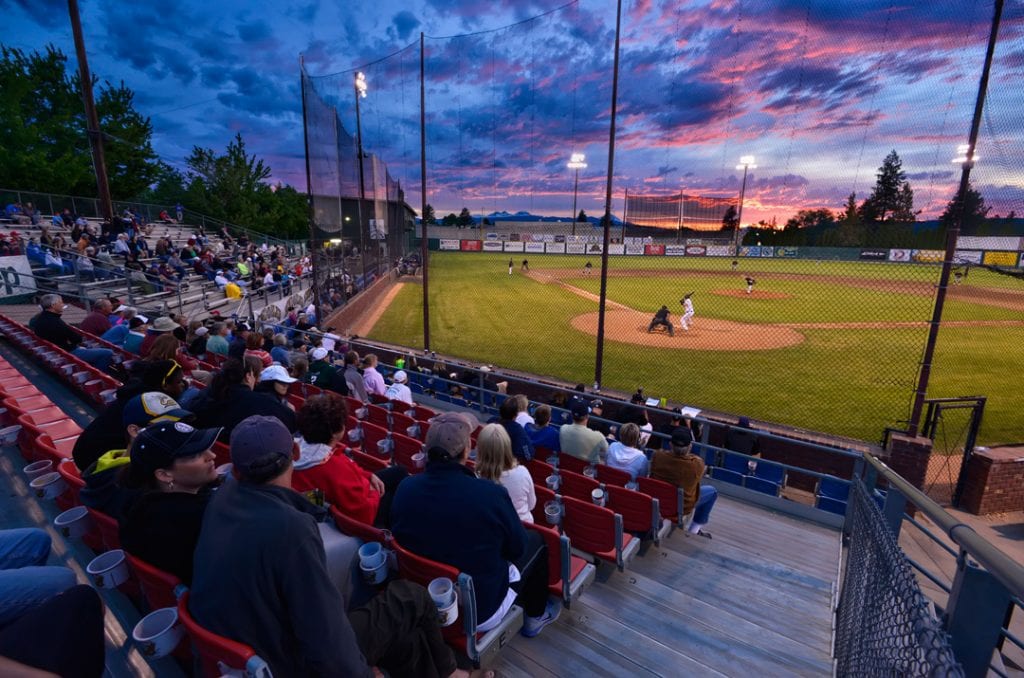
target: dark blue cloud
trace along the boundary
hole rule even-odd
[[[269,25],[265,22],[261,20],[250,22],[238,25],[238,33],[243,42],[250,43],[260,42],[267,39],[272,35],[272,31]]]
[[[413,30],[419,28],[421,24],[414,14],[406,10],[403,10],[395,15],[392,19],[392,24],[399,40],[403,41],[407,41]]]

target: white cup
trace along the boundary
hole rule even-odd
[[[452,625],[458,618],[458,607],[457,600],[453,600],[450,604],[442,608],[438,607],[438,621],[440,626],[445,627]]]
[[[138,644],[141,654],[147,658],[158,658],[167,656],[173,652],[184,636],[184,630],[178,619],[177,608],[169,607],[156,610],[142,618],[135,626],[132,633],[133,640]]]
[[[366,418],[368,414],[368,408],[362,407],[355,410],[354,414],[357,419],[362,420]]]
[[[546,484],[549,489],[555,492],[557,492],[560,486],[560,476],[556,474],[552,474],[546,478]]]
[[[559,464],[559,458],[557,455],[553,455],[548,457],[546,461],[547,464],[557,469]]]
[[[418,452],[411,456],[412,461],[415,468],[421,469],[425,467],[427,455],[423,452]]]
[[[428,585],[428,592],[432,599],[439,609],[447,608],[456,601],[456,597],[454,587],[452,580],[444,577],[440,577],[432,580]]]
[[[37,477],[30,481],[30,487],[36,497],[46,499],[53,499],[61,495],[67,488],[67,484],[58,472],[51,471]]]
[[[0,443],[6,446],[15,444],[22,427],[20,424],[18,424],[0,429]]]
[[[629,481],[624,485],[625,489],[633,491],[637,491],[638,489],[638,483],[635,481]]]
[[[40,460],[27,465],[23,468],[23,472],[29,480],[53,471],[53,460]]]
[[[77,506],[60,513],[54,520],[54,527],[66,538],[75,538],[80,537],[88,533],[92,527],[92,521],[85,506]]]
[[[386,456],[390,454],[393,446],[393,441],[389,438],[385,438],[377,441],[377,451],[378,455],[382,456]]]
[[[583,469],[583,475],[584,475],[590,478],[596,478],[597,472],[595,465],[592,464]]]
[[[600,488],[595,488],[591,493],[592,502],[598,506],[604,507],[606,502],[606,495],[604,490]]]
[[[547,501],[544,507],[546,521],[552,525],[556,525],[560,523],[561,517],[561,504],[557,501]]]
[[[124,550],[117,549],[101,554],[87,564],[87,572],[91,577],[96,587],[111,589],[118,587],[129,579],[129,572]]]
[[[348,437],[350,442],[354,444],[358,443],[362,440],[363,436],[363,431],[359,428],[355,428],[348,431]]]
[[[386,579],[388,570],[387,555],[381,548],[379,544],[374,543],[377,547],[376,552],[371,556],[366,558],[360,557],[360,569],[365,582],[371,585],[376,585],[381,583]]]
[[[415,424],[406,428],[406,435],[413,438],[419,438],[421,430],[418,424]]]

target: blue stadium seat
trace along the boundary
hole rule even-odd
[[[699,443],[693,443],[692,450],[694,454],[701,457],[704,461],[707,467],[713,467],[718,465],[717,462],[718,450],[710,446]]]
[[[733,484],[742,486],[743,484],[744,475],[740,473],[720,467],[713,467],[711,470],[711,477],[714,479],[719,480]]]
[[[759,492],[773,496],[779,496],[781,489],[781,484],[753,476],[746,476],[744,484],[745,487],[754,491]]]
[[[845,502],[848,498],[850,487],[850,482],[831,476],[822,476],[819,481],[816,493],[817,496],[830,498]]]
[[[816,508],[839,515],[846,515],[847,502],[824,496],[818,495],[816,503]]]
[[[754,474],[757,478],[763,480],[780,485],[785,485],[786,469],[781,465],[773,462],[761,460],[757,462]]]
[[[722,457],[722,468],[745,476],[749,470],[749,464],[747,458],[739,455],[727,452],[723,452]]]

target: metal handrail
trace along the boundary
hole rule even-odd
[[[1003,552],[982,537],[970,526],[960,521],[873,455],[865,453],[863,457],[868,464],[908,501],[915,505],[953,541],[1005,586],[1014,596],[1021,597],[1024,593],[1024,568]]]

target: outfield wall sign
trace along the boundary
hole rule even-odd
[[[707,247],[703,245],[692,245],[688,244],[685,248],[686,256],[707,256]]]
[[[524,252],[524,242],[513,242],[509,241],[504,243],[504,251],[509,252]]]
[[[665,245],[656,245],[653,244],[649,245],[644,245],[644,254],[650,256],[659,256],[665,254]]]
[[[458,250],[462,249],[461,245],[462,241],[455,239],[440,239],[439,248],[441,250]]]
[[[665,245],[663,254],[670,256],[685,256],[686,252],[686,245]]]
[[[930,250],[914,249],[911,256],[912,261],[920,263],[936,263],[944,261],[945,254],[945,250]]]
[[[884,261],[889,257],[890,251],[883,249],[865,249],[860,251],[860,260],[873,260]]]
[[[1017,263],[1018,259],[1016,252],[989,251],[984,253],[983,262],[985,265],[1014,267]]]
[[[36,292],[35,280],[32,276],[31,266],[26,255],[0,257],[0,298],[12,303],[14,298],[30,296]]]
[[[566,246],[564,242],[560,243],[547,243],[545,246],[545,253],[562,254],[566,254]]]
[[[645,254],[645,246],[641,243],[627,243],[625,246],[625,255],[641,255]]]
[[[565,252],[568,254],[582,254],[586,253],[586,246],[582,243],[575,243],[571,242],[565,244]]]
[[[482,243],[483,247],[483,251],[494,252],[499,252],[503,251],[503,241],[485,241]]]
[[[775,257],[786,258],[797,258],[799,255],[799,247],[777,247],[775,253]]]
[[[481,248],[482,243],[478,240],[461,240],[461,251],[481,251],[482,247]]]
[[[525,245],[525,251],[535,253],[541,253],[545,252],[545,244],[542,242],[526,242]]]
[[[725,245],[718,244],[714,245],[707,245],[706,250],[706,255],[710,256],[729,257],[734,255],[734,249],[732,245]]]
[[[982,261],[983,252],[979,251],[974,251],[956,250],[954,254],[954,262],[962,264],[980,264]]]
[[[625,255],[625,245],[620,243],[615,244],[609,244],[608,251],[609,255]]]
[[[911,260],[912,250],[908,249],[890,249],[889,251],[888,260],[894,262],[907,262]]]

